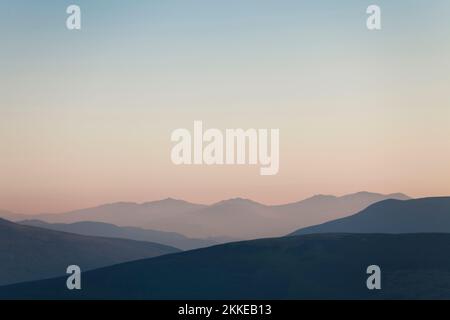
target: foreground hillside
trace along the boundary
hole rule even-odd
[[[138,259],[147,258],[180,251],[175,248],[155,243],[118,239],[85,236],[21,225],[0,219],[0,285],[42,279],[64,275],[68,265],[77,264],[84,270],[92,269]]]
[[[345,218],[335,220],[322,224],[301,229],[290,235],[296,235],[322,233],[423,233],[427,232],[436,233],[450,233],[450,197],[437,197],[433,198],[427,198],[407,200],[403,201],[397,200],[385,200],[372,205],[356,214]]]
[[[81,291],[68,291],[65,287],[65,278],[61,278],[0,288],[0,298],[55,299],[249,299],[346,299],[350,298],[365,299],[408,299],[450,298],[450,234],[412,234],[394,235],[372,234],[321,234],[250,241],[234,243],[122,264],[92,271],[83,274]],[[369,291],[366,286],[366,268],[372,264],[380,265],[382,272],[382,291]]]

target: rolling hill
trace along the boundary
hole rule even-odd
[[[219,244],[219,241],[189,238],[173,232],[165,232],[153,230],[149,230],[135,227],[121,227],[111,224],[99,222],[93,222],[87,221],[68,224],[57,223],[53,224],[37,220],[26,220],[18,222],[19,224],[48,229],[72,233],[91,236],[117,238],[128,239],[140,241],[154,242],[178,248],[184,250],[190,250]]]
[[[9,221],[17,221],[22,220],[27,218],[27,215],[22,214],[18,214],[8,211],[4,210],[0,210],[0,218],[2,218]]]
[[[79,265],[82,270],[88,270],[128,261],[158,256],[181,251],[175,248],[155,243],[109,238],[105,238],[85,236],[21,225],[0,219],[0,285],[49,278],[64,275],[67,267],[73,264]]]
[[[354,215],[322,224],[301,229],[290,235],[296,235],[322,233],[407,233],[424,233],[428,232],[433,233],[450,233],[450,197],[439,197],[435,198],[429,198],[415,199],[403,201],[395,200],[385,200],[372,205],[358,213]]]
[[[82,276],[82,291],[68,291],[65,286],[65,277],[4,287],[0,287],[0,299],[209,299],[433,299],[450,299],[450,293],[450,238],[450,234],[404,234],[400,235],[372,234],[320,234],[259,240],[234,243],[131,262],[86,272]],[[374,264],[381,266],[381,290],[367,290],[367,267]]]

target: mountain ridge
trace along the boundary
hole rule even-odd
[[[20,220],[35,219],[51,223],[72,223],[82,221],[92,221],[108,223],[123,227],[129,226],[168,232],[175,232],[191,238],[225,237],[237,239],[250,239],[282,236],[297,229],[353,214],[376,202],[392,197],[403,199],[410,198],[402,194],[395,194],[387,195],[365,192],[360,192],[339,197],[318,195],[296,202],[279,205],[266,205],[246,198],[232,198],[209,205],[202,205],[169,198],[152,202],[145,202],[141,204],[125,202],[103,205],[91,208],[75,210],[59,214],[44,214],[21,218]]]
[[[418,199],[402,200],[388,199],[373,204],[361,211],[353,215],[297,230],[289,234],[290,236],[315,233],[345,232],[352,233],[391,233],[432,232],[450,232],[450,197],[432,197]]]

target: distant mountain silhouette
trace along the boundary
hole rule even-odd
[[[337,232],[354,233],[427,233],[425,232],[445,233],[450,232],[450,197],[440,197],[436,198],[425,198],[402,201],[396,200],[387,200],[379,202],[354,215],[322,224],[301,229],[290,235],[295,235],[319,233],[333,233]]]
[[[96,207],[72,211],[60,214],[46,214],[34,215],[33,219],[56,223],[70,223],[84,221],[94,221],[110,223],[122,226],[128,226],[147,227],[149,222],[170,219],[186,219],[187,214],[194,212],[205,207],[204,205],[190,203],[185,201],[168,198],[168,199],[140,204],[131,202],[120,202],[102,205]]]
[[[4,210],[0,210],[0,217],[9,221],[17,221],[25,219],[28,217],[27,215],[19,214]]]
[[[109,223],[119,226],[130,226],[148,229],[179,233],[192,238],[225,237],[236,239],[249,239],[282,236],[297,229],[353,214],[376,202],[388,199],[410,199],[402,194],[394,194],[386,195],[364,192],[354,194],[341,197],[319,195],[302,201],[284,205],[270,206],[261,204],[250,200],[239,198],[222,201],[209,206],[189,203],[184,201],[171,199],[140,204],[123,202],[111,204],[59,214],[32,215],[27,219],[35,219],[53,223],[70,223],[84,221],[92,221]]]
[[[311,225],[315,224],[319,221],[323,222],[349,215],[357,212],[368,207],[369,205],[388,199],[407,200],[411,198],[401,193],[397,193],[385,195],[367,192],[360,192],[358,193],[346,195],[339,197],[328,195],[317,195],[299,202],[285,205],[278,206],[277,208],[281,213],[289,216],[301,214],[303,218],[300,225],[298,227]]]
[[[319,195],[297,202],[284,205],[268,206],[246,199],[239,198],[222,201],[197,211],[195,218],[197,225],[203,225],[205,229],[214,234],[222,234],[226,231],[228,235],[243,239],[249,239],[281,236],[298,227],[311,225],[318,221],[323,222],[338,217],[346,216],[359,211],[373,203],[387,199],[410,199],[406,195],[400,194],[383,195],[374,193],[362,192],[341,197]]]
[[[180,251],[175,248],[155,243],[120,239],[93,237],[85,236],[21,225],[0,219],[0,285],[42,279],[64,275],[67,267],[73,264],[79,265],[83,270],[87,270],[106,266],[128,261],[157,256]]]
[[[209,299],[434,299],[450,299],[450,241],[450,234],[412,234],[394,235],[372,234],[321,234],[258,240],[234,243],[117,265],[84,273],[82,279],[82,291],[70,291],[65,288],[66,277],[0,288],[0,299]],[[382,274],[382,290],[367,290],[367,267],[374,264],[380,266]]]
[[[37,220],[26,220],[18,222],[19,223],[25,225],[66,232],[84,235],[104,237],[119,238],[143,241],[154,242],[178,248],[184,250],[190,250],[218,244],[221,242],[212,240],[188,238],[180,234],[169,232],[150,230],[134,227],[119,227],[115,225],[99,222],[92,222],[88,221],[69,224],[52,224]]]

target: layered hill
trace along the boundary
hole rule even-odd
[[[351,216],[335,220],[314,226],[300,229],[290,235],[296,235],[322,233],[334,233],[338,232],[351,233],[414,233],[418,232],[422,233],[426,232],[433,233],[450,233],[450,197],[437,197],[435,198],[429,198],[415,199],[403,201],[395,200],[385,200],[372,205],[358,213]]]
[[[135,241],[122,239],[106,238],[85,236],[21,225],[0,219],[0,285],[49,278],[64,275],[68,266],[74,264],[80,266],[82,270],[88,270],[139,259],[147,258],[181,251],[176,248],[156,243]]]
[[[190,250],[209,246],[219,244],[219,240],[215,241],[214,240],[189,238],[177,233],[145,229],[134,227],[121,227],[111,224],[100,222],[96,222],[86,221],[67,224],[59,223],[55,223],[53,224],[38,220],[27,220],[18,222],[21,224],[59,231],[91,236],[128,239],[140,241],[154,242],[178,248],[184,250]]]
[[[108,223],[123,227],[137,227],[147,229],[178,233],[193,238],[225,237],[235,239],[249,239],[282,236],[299,228],[321,223],[353,214],[376,202],[388,199],[410,199],[402,194],[392,194],[386,195],[364,192],[339,197],[319,195],[297,202],[284,205],[271,206],[262,204],[246,199],[238,198],[222,201],[208,206],[204,205],[194,204],[179,200],[169,199],[141,204],[122,202],[57,214],[34,215],[27,218],[20,216],[20,220],[34,219],[52,223],[71,223],[83,221],[91,221]]]

